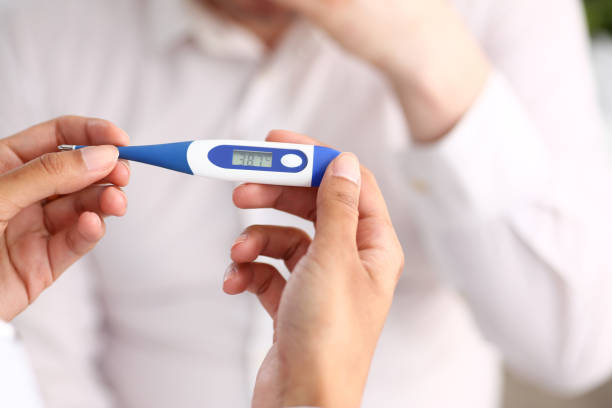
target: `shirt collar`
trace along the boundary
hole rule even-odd
[[[187,3],[181,0],[148,0],[146,14],[147,20],[147,27],[148,33],[153,42],[156,49],[162,51],[175,45],[179,42],[187,39],[189,35],[189,11],[187,8]]]
[[[148,21],[150,33],[156,49],[161,52],[167,51],[180,44],[190,40],[195,42],[206,53],[213,56],[253,59],[261,58],[265,52],[265,46],[256,36],[238,25],[220,18],[203,6],[198,4],[193,0],[149,0]]]

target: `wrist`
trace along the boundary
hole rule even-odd
[[[422,20],[411,28],[412,37],[407,44],[395,46],[395,54],[379,66],[391,83],[405,112],[413,140],[418,143],[431,143],[439,140],[452,129],[469,109],[483,89],[491,70],[489,61],[454,9],[447,5],[436,8],[435,24],[432,18]],[[405,52],[396,52],[404,48]]]
[[[306,407],[329,408],[355,408],[360,407],[363,389],[353,390],[352,387],[339,383],[337,387],[332,388],[327,385],[321,384],[316,385],[301,383],[303,384],[292,386],[288,385],[282,399],[282,407]]]
[[[283,407],[293,407],[306,406],[327,407],[331,387],[325,379],[324,368],[316,363],[316,359],[310,359],[307,361],[303,359],[296,364],[281,358],[280,370],[281,376],[281,391]]]
[[[359,407],[365,384],[365,379],[360,376],[355,376],[355,372],[347,373],[343,370],[339,370],[337,366],[317,367],[306,365],[302,365],[294,370],[286,371],[282,377],[282,407],[293,407],[310,406],[322,408],[344,408]]]

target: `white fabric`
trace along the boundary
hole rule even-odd
[[[22,346],[16,339],[14,327],[0,320],[0,407],[7,407],[32,408],[41,408],[42,405],[38,391],[35,385],[34,377],[25,352]]]
[[[178,1],[74,0],[5,2],[0,13],[0,133],[5,135],[39,121],[65,113],[102,116],[114,120],[131,134],[133,145],[204,138],[262,139],[270,128],[285,128],[309,134],[341,149],[355,152],[378,176],[407,256],[405,272],[374,360],[363,407],[397,406],[490,408],[499,405],[499,353],[518,372],[545,385],[567,391],[591,386],[605,377],[612,362],[610,304],[612,264],[607,247],[612,240],[610,177],[606,164],[581,12],[577,0],[458,0],[454,1],[496,68],[480,98],[459,125],[439,145],[429,148],[411,146],[402,112],[382,76],[341,49],[305,22],[297,23],[271,55],[245,31]],[[73,268],[18,321],[37,373],[44,397],[50,408],[248,406],[254,368],[270,339],[269,322],[250,296],[231,298],[219,289],[231,242],[250,222],[306,225],[269,211],[238,212],[231,204],[231,185],[134,164],[128,217],[108,222],[108,236],[92,255]]]
[[[594,39],[593,48],[593,60],[599,87],[599,98],[607,125],[607,129],[609,137],[609,141],[612,140],[612,76],[609,74],[612,70],[612,36],[608,35],[601,35]],[[609,142],[609,147],[612,147]]]

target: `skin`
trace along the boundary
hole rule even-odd
[[[118,150],[113,145],[127,145],[129,141],[127,134],[109,122],[79,117],[62,117],[30,128],[9,138],[0,140],[0,319],[9,321],[22,311],[61,275],[63,271],[95,246],[105,233],[104,217],[109,216],[121,216],[126,212],[127,199],[119,187],[128,184],[130,172],[126,162],[118,161]],[[57,152],[58,144],[103,145],[70,152]]]
[[[403,252],[391,223],[384,200],[373,175],[366,168],[360,168],[357,158],[349,153],[345,153],[330,164],[319,189],[315,189],[247,184],[239,186],[234,192],[234,203],[241,208],[274,208],[315,222],[316,232],[313,240],[304,232],[294,228],[258,225],[250,226],[237,240],[231,250],[232,265],[228,268],[223,287],[229,295],[248,291],[255,294],[274,321],[274,342],[258,373],[253,399],[253,407],[315,406],[320,407],[359,407],[375,347],[383,327],[403,265]],[[302,135],[277,131],[271,133],[267,140],[293,143],[318,144],[314,140]],[[259,255],[282,259],[291,273],[287,281],[272,265],[254,262]]]
[[[261,39],[269,48],[273,48],[278,42],[295,17],[295,13],[268,0],[235,0],[231,1],[219,0],[200,0],[202,3],[222,17],[233,21],[247,28]]]
[[[294,15],[305,17],[324,30],[347,50],[378,68],[388,79],[395,89],[406,116],[414,141],[418,143],[432,143],[440,140],[455,126],[472,105],[483,88],[491,70],[489,61],[448,0],[199,0],[224,17],[236,21],[252,31],[272,47],[279,41]]]

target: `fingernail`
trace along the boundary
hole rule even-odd
[[[248,239],[248,234],[244,233],[237,237],[232,246],[232,248],[233,248],[238,245],[247,241]]]
[[[359,162],[357,158],[354,154],[350,153],[343,153],[339,156],[333,161],[332,166],[332,175],[338,177],[344,178],[354,183],[359,185],[361,176],[360,171],[360,166]]]
[[[223,281],[224,283],[234,275],[237,271],[236,265],[233,263],[230,265],[229,265],[224,274]]]
[[[118,150],[112,146],[93,146],[80,149],[84,163],[89,171],[97,171],[109,168],[115,163],[118,157]]]

